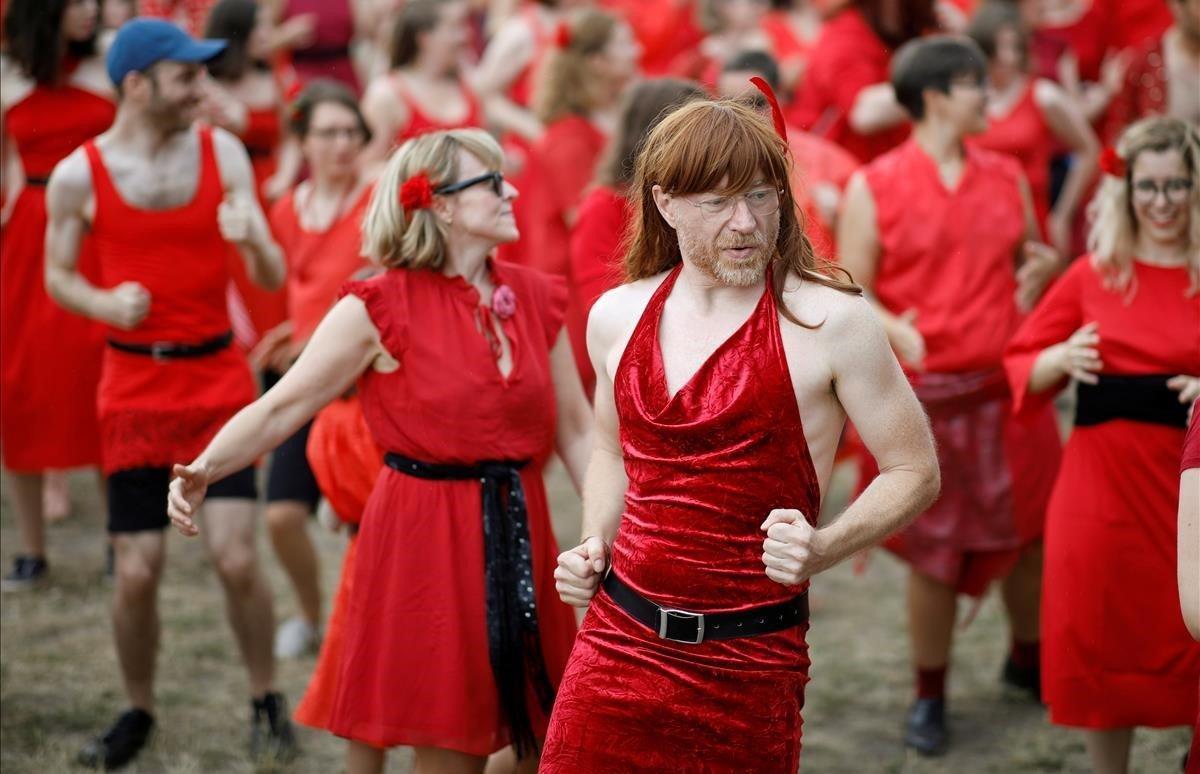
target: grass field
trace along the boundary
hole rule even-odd
[[[855,576],[848,566],[839,567],[814,581],[811,634],[812,679],[806,697],[802,769],[806,772],[898,772],[955,774],[1088,771],[1082,741],[1077,734],[1048,725],[1042,709],[1000,687],[997,677],[1008,641],[998,598],[989,597],[976,621],[959,636],[950,681],[950,719],[954,746],[943,759],[923,760],[901,749],[899,726],[912,692],[902,606],[903,568],[889,557],[876,551],[864,576]],[[52,774],[74,770],[72,759],[80,744],[110,722],[124,705],[109,628],[110,584],[104,580],[103,517],[91,476],[73,476],[75,516],[49,530],[52,583],[35,593],[4,596],[0,608],[0,768],[6,774]],[[163,633],[157,687],[159,734],[129,772],[252,772],[247,756],[250,711],[242,669],[224,617],[221,591],[199,544],[172,534],[161,602]],[[1177,771],[1190,735],[1181,730],[1137,732],[1133,760],[1134,772],[1165,774]],[[314,774],[342,771],[343,742],[326,734],[301,729],[302,757],[287,770]],[[548,474],[559,540],[568,545],[577,537],[578,505],[560,469]],[[325,586],[332,594],[344,540],[312,524],[322,558]],[[314,661],[308,659],[280,664],[278,683],[294,704],[302,694]],[[275,595],[279,619],[291,614],[295,606],[262,534],[259,546]],[[8,502],[0,508],[0,541],[5,571],[18,542]],[[389,772],[410,771],[410,754],[400,749],[391,754]],[[826,505],[837,507],[847,486],[839,480]]]

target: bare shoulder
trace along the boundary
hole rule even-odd
[[[878,327],[878,318],[862,294],[845,291],[791,273],[784,287],[783,300],[790,312],[806,326],[812,326],[823,338],[836,337]]]
[[[47,185],[47,196],[50,207],[60,212],[83,207],[92,193],[92,181],[91,170],[83,146],[74,150],[54,167]]]
[[[221,179],[228,189],[247,188],[253,191],[253,173],[245,146],[237,136],[225,129],[218,127],[212,127],[213,144]]]
[[[1043,78],[1037,78],[1033,85],[1033,99],[1041,110],[1062,108],[1068,98],[1067,94],[1061,86],[1051,80]]]
[[[601,329],[618,331],[629,323],[634,322],[639,318],[650,298],[661,283],[667,272],[620,285],[607,291],[599,297],[593,306],[589,318],[589,330],[593,325]]]
[[[240,138],[224,128],[213,126],[211,130],[215,149],[220,159],[224,161],[226,157],[236,157],[247,158],[245,147]]]
[[[103,57],[93,56],[83,61],[71,76],[71,81],[73,85],[108,99],[112,99],[114,95],[114,90],[106,69]]]
[[[21,101],[34,89],[35,83],[22,72],[20,67],[8,56],[0,53],[0,109],[6,110]]]

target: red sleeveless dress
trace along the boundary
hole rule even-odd
[[[5,112],[5,132],[17,148],[26,180],[7,225],[0,233],[3,256],[0,266],[0,443],[6,468],[22,473],[99,464],[100,448],[95,399],[103,341],[100,325],[62,309],[46,293],[44,283],[44,243],[46,230],[45,183],[55,165],[83,142],[109,128],[116,110],[111,101],[77,86],[38,86]],[[94,277],[96,260],[91,239],[83,239],[78,266],[85,276]]]
[[[84,145],[91,169],[96,208],[92,230],[100,265],[100,286],[110,288],[127,281],[138,281],[151,295],[150,313],[134,330],[109,330],[112,340],[145,345],[157,342],[198,343],[221,335],[231,328],[226,306],[230,246],[219,234],[216,211],[224,196],[210,127],[199,127],[199,173],[196,193],[189,204],[165,210],[149,210],[130,206],[117,190],[93,141]],[[194,358],[161,359],[105,348],[98,401],[105,472],[142,467],[161,467],[193,459],[235,412],[254,399],[257,389],[244,355],[232,345],[213,354]]]
[[[1050,163],[1057,144],[1034,97],[1036,79],[1031,78],[1024,92],[1005,116],[989,118],[987,131],[966,140],[969,144],[995,152],[1005,154],[1021,163],[1025,176],[1029,183],[1039,224],[1044,234],[1046,217],[1050,210]]]
[[[456,122],[440,122],[428,116],[399,79],[393,78],[397,97],[407,106],[410,116],[410,122],[397,133],[395,140],[397,147],[409,139],[433,131],[479,127],[483,125],[482,109],[478,98],[470,87],[460,82],[460,90],[468,105],[468,110],[464,118]]]
[[[623,354],[613,385],[628,484],[620,529],[612,547],[612,568],[633,588],[663,606],[701,612],[736,610],[782,602],[804,589],[771,582],[761,560],[764,533],[758,528],[773,508],[797,508],[815,522],[820,506],[820,493],[789,374],[770,282],[752,315],[708,359],[674,397],[668,397],[658,333],[662,311],[680,271],[679,266],[667,276],[646,307]],[[626,614],[602,589],[592,601],[563,679],[542,759],[542,772],[713,771],[795,772],[798,768],[802,708],[809,663],[805,625],[769,634],[690,645],[664,640]]]
[[[481,488],[478,481],[417,479],[384,466],[362,516],[346,611],[341,663],[327,727],[335,734],[379,747],[402,745],[435,746],[486,756],[510,741],[489,659],[485,593]],[[386,349],[401,363],[393,373],[367,371],[359,381],[359,395],[366,422],[380,448],[428,463],[470,464],[483,460],[532,460],[520,472],[527,500],[538,622],[546,670],[553,685],[559,682],[576,629],[573,611],[558,599],[552,574],[558,554],[541,473],[555,441],[554,391],[548,354],[560,331],[567,299],[564,284],[532,270],[494,262],[493,281],[511,286],[517,298],[515,315],[501,322],[513,349],[513,370],[506,379],[499,373],[488,342],[477,327],[481,298],[468,282],[430,270],[395,269],[368,280],[347,283],[346,290],[362,299]],[[542,736],[547,719],[537,717],[537,702],[530,702],[536,734]]]

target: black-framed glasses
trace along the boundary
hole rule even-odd
[[[441,186],[434,189],[434,193],[440,195],[453,194],[482,183],[490,183],[493,192],[499,197],[503,197],[504,177],[500,171],[492,171],[487,173],[454,183]]]
[[[1160,184],[1153,180],[1147,179],[1141,179],[1134,182],[1132,186],[1134,199],[1143,203],[1150,203],[1156,200],[1160,193],[1164,194],[1168,201],[1174,203],[1181,203],[1187,199],[1193,186],[1193,181],[1188,178],[1171,178]]]

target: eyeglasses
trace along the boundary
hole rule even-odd
[[[364,137],[363,131],[357,127],[327,127],[329,128],[310,129],[308,133],[311,136],[324,141],[330,141],[342,137],[354,141],[361,141]]]
[[[454,183],[441,186],[434,189],[434,193],[440,195],[453,194],[482,183],[488,182],[496,196],[503,197],[505,180],[503,174],[497,170]]]
[[[780,198],[782,191],[771,188],[757,188],[746,193],[734,196],[720,196],[708,197],[697,202],[685,198],[681,199],[699,208],[705,218],[710,220],[730,217],[734,211],[738,201],[744,199],[750,212],[757,216],[765,216],[775,213],[780,208]]]
[[[1193,186],[1193,180],[1186,178],[1173,178],[1163,182],[1161,186],[1153,180],[1145,179],[1133,182],[1133,198],[1140,203],[1151,203],[1156,200],[1160,192],[1164,194],[1168,201],[1174,203],[1182,203],[1186,200]]]

